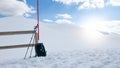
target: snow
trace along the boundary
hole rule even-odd
[[[9,17],[1,18],[0,21],[0,32],[15,31],[22,31],[33,30],[33,29],[36,24],[36,20],[28,19],[25,18],[20,16],[12,16],[14,17]],[[28,43],[31,36],[30,34],[28,35],[21,35],[7,36],[0,36],[0,46],[5,45],[22,44]]]
[[[56,52],[52,52],[47,55],[47,57],[40,57],[23,60],[24,59],[13,60],[8,62],[2,63],[0,64],[0,68],[118,68],[120,67],[119,62],[120,64],[120,52],[119,54],[120,50],[114,50],[110,49],[104,50],[93,49],[91,50],[80,50],[68,51]]]
[[[43,42],[47,51],[47,57],[43,57],[27,59],[25,60],[23,59],[25,54],[26,48],[9,49],[5,50],[0,50],[0,68],[120,68],[119,60],[120,54],[120,45],[120,35],[118,34],[113,33],[99,32],[89,31],[85,29],[80,27],[73,24],[57,24],[41,23],[40,26],[40,41],[38,42]],[[27,18],[14,16],[15,17],[11,17],[1,18],[0,21],[0,32],[5,31],[10,31],[29,30],[33,30],[33,29],[36,24],[36,20]],[[22,44],[29,43],[31,36],[31,34],[27,34],[29,35],[22,35],[4,36],[0,36],[0,46],[9,45]],[[33,52],[32,56],[34,56],[34,49]],[[29,57],[29,56],[30,55],[26,56]]]

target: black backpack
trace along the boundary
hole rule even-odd
[[[36,55],[34,55],[40,57],[41,56],[45,57],[46,55],[46,51],[44,46],[43,43],[37,43],[35,46],[35,51]]]

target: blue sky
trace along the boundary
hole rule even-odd
[[[71,16],[72,18],[68,20],[74,21],[72,22],[77,23],[78,23],[84,20],[85,19],[93,17],[94,19],[94,17],[98,17],[99,19],[99,17],[105,20],[120,20],[120,12],[119,14],[120,10],[120,1],[116,0],[98,0],[99,3],[100,2],[104,1],[104,7],[101,8],[101,6],[100,8],[98,4],[98,7],[94,8],[93,7],[89,7],[90,5],[89,6],[82,9],[77,9],[81,6],[85,3],[85,2],[90,1],[88,2],[93,1],[95,0],[74,0],[76,1],[72,0],[74,1],[72,3],[71,0],[39,0],[40,4],[40,20],[43,21],[45,19],[54,20],[58,19],[54,17],[58,14],[67,14]],[[27,3],[25,4],[29,6],[27,7],[31,7],[31,5],[34,9],[35,11],[36,7],[36,3],[35,1],[37,0],[26,0],[26,1]],[[29,17],[34,18],[36,17],[36,13],[32,13],[30,14],[31,16]],[[117,3],[118,4],[114,6],[112,3],[112,2],[114,3],[119,2],[119,4]],[[0,17],[4,16],[8,16],[6,15],[1,15],[0,13]],[[24,0],[17,0],[22,2],[25,1],[25,0]],[[111,2],[110,4],[106,4],[110,2]],[[95,2],[96,4],[97,2],[97,1]]]
[[[41,21],[44,19],[56,20],[55,16],[58,14],[68,14],[72,16],[72,19],[71,20],[75,23],[80,23],[82,20],[93,17],[93,18],[95,17],[99,17],[105,20],[120,20],[120,12],[119,14],[120,10],[120,7],[118,6],[112,6],[112,4],[109,4],[105,6],[102,8],[86,8],[79,10],[78,7],[80,5],[73,4],[69,4],[71,5],[64,4],[60,2],[56,2],[51,0],[40,0],[40,15]]]
[[[83,25],[81,24],[87,23],[91,24],[90,21],[93,22],[105,21],[109,21],[110,23],[107,22],[107,24],[114,27],[114,30],[116,27],[119,33],[120,31],[120,29],[118,29],[120,24],[120,0],[39,0],[40,4],[40,21],[46,23],[61,23],[74,24],[78,24]],[[13,16],[24,16],[29,18],[33,18],[36,19],[36,0],[1,0],[0,5],[0,17]],[[112,21],[113,23],[111,25],[110,24]],[[113,26],[113,25],[117,25],[118,26]],[[113,22],[118,22],[116,23]],[[12,3],[9,3],[10,2]]]

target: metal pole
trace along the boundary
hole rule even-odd
[[[37,6],[37,18],[38,30],[38,41],[40,38],[40,31],[39,26],[40,28],[39,17],[39,0],[36,0]]]

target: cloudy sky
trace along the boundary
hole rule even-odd
[[[102,30],[110,32],[120,33],[120,0],[39,0],[40,4],[40,21],[46,23],[50,23],[67,24],[76,24],[85,27],[94,28],[92,29]],[[0,18],[8,16],[23,16],[31,18],[35,18],[36,20],[36,0],[0,0]]]

